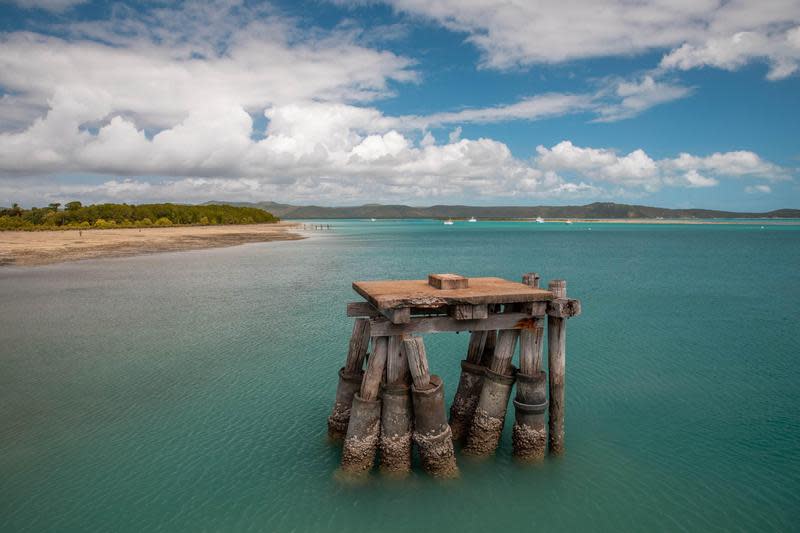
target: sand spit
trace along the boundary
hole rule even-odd
[[[273,241],[298,240],[303,238],[296,223],[282,222],[273,224],[234,225],[218,226],[188,226],[157,228],[99,230],[29,231],[0,231],[0,265],[29,266],[98,258],[119,257],[154,253],[234,246],[240,244]]]
[[[544,223],[566,223],[568,220],[575,223],[625,224],[633,224],[654,225],[658,224],[669,225],[788,225],[792,226],[796,225],[800,225],[800,221],[791,219],[678,219],[653,219],[649,218],[627,219],[594,219],[578,218],[568,219],[563,218],[559,219],[545,219]],[[524,219],[524,221],[531,222],[535,222],[535,219]]]

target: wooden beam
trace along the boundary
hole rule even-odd
[[[351,317],[380,317],[384,316],[378,309],[368,302],[362,301],[357,302],[350,302],[346,304],[346,316]],[[411,307],[411,315],[422,315],[426,316],[435,315],[447,315],[447,307],[435,308],[415,308]],[[546,306],[546,302],[536,302],[543,304],[543,310]]]
[[[482,305],[453,305],[448,307],[448,315],[457,320],[482,319],[488,317],[488,307],[487,303]]]
[[[524,313],[507,313],[490,315],[484,319],[458,320],[448,317],[411,317],[408,324],[395,324],[384,318],[373,318],[369,320],[372,334],[378,336],[387,336],[409,334],[419,334],[443,332],[472,331],[483,331],[505,329],[520,329],[532,327],[532,317]]]
[[[382,316],[380,312],[368,302],[350,302],[346,304],[346,315],[349,317],[377,317]]]
[[[393,309],[381,309],[380,311],[388,320],[394,324],[409,324],[411,317],[411,309],[407,307],[403,308]]]
[[[568,318],[580,315],[581,311],[581,304],[580,300],[563,298],[559,298],[547,303],[547,314],[552,317],[559,318]]]

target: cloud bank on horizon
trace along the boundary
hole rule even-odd
[[[314,17],[280,4],[251,5],[233,0],[100,7],[77,0],[20,0],[0,4],[9,15],[0,37],[0,204],[60,201],[147,201],[264,200],[342,204],[368,201],[514,203],[644,199],[679,206],[686,200],[723,207],[797,205],[794,163],[800,150],[785,135],[798,132],[800,47],[800,3],[792,1],[555,2],[432,0],[388,0],[384,2],[333,2]],[[726,114],[731,84],[748,86],[741,102],[783,117],[773,125],[735,106]],[[723,119],[703,115],[709,100],[721,108]],[[694,128],[720,133],[697,140]]]

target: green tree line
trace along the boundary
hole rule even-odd
[[[64,204],[63,210],[60,203],[53,203],[41,208],[24,209],[15,204],[10,208],[0,209],[0,230],[18,230],[88,228],[141,227],[183,225],[217,225],[271,223],[280,220],[268,212],[258,208],[220,205],[145,204],[137,205],[104,203],[84,206],[78,200]]]

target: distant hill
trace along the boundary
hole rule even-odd
[[[436,205],[428,207],[416,207],[400,205],[367,204],[359,206],[337,207],[313,206],[300,206],[270,202],[249,203],[245,202],[209,202],[209,204],[226,204],[236,206],[261,208],[283,219],[292,219],[389,218],[428,218],[432,219],[476,217],[486,219],[520,219],[542,217],[548,219],[568,218],[621,219],[648,219],[663,218],[668,219],[691,218],[800,218],[800,209],[783,209],[762,213],[750,213],[697,209],[672,209],[646,206],[599,202],[581,206],[486,206]]]

